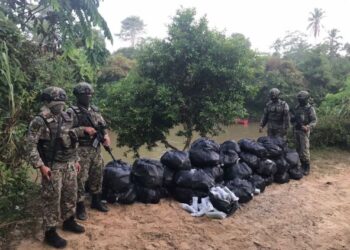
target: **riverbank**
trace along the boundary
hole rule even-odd
[[[273,184],[263,193],[244,206],[232,216],[224,220],[212,220],[205,218],[194,218],[180,208],[178,203],[170,200],[163,200],[160,204],[154,205],[134,204],[130,206],[110,205],[111,211],[107,214],[101,214],[89,210],[89,220],[83,223],[87,232],[82,235],[75,235],[61,232],[69,241],[69,249],[347,249],[350,244],[350,165],[350,153],[343,151],[328,149],[324,150],[313,151],[313,166],[311,175],[299,181],[293,181],[284,185]],[[14,249],[50,249],[42,244],[42,237],[39,226],[24,238],[15,237],[10,246]]]

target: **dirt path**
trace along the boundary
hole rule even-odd
[[[350,155],[339,155],[331,159],[321,155],[314,162],[314,169],[311,175],[299,181],[295,181],[282,185],[273,185],[267,188],[265,192],[255,198],[232,216],[224,220],[213,220],[206,218],[193,218],[179,207],[177,202],[164,200],[158,205],[135,204],[130,206],[111,206],[111,211],[106,215],[94,212],[89,210],[89,220],[84,223],[87,232],[82,235],[75,235],[65,232],[61,233],[69,242],[67,249],[155,249],[159,250],[166,249],[350,249],[350,167],[346,165],[350,159]],[[51,249],[41,244],[42,238],[40,233],[34,238],[23,240],[16,248],[21,250],[36,249]]]

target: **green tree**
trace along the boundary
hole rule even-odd
[[[41,46],[48,50],[55,51],[63,45],[78,39],[83,39],[88,46],[92,48],[93,40],[93,27],[99,27],[107,38],[112,41],[112,36],[106,22],[98,12],[99,0],[24,0],[18,1],[8,0],[0,1],[0,11],[21,28],[21,30],[31,34]]]
[[[108,106],[112,107],[107,114],[118,113],[120,117],[114,115],[110,117],[116,123],[112,123],[119,137],[125,138],[119,142],[121,146],[125,145],[136,150],[143,144],[153,147],[157,141],[162,141],[167,147],[173,147],[165,140],[169,129],[179,125],[183,127],[177,134],[186,138],[185,149],[190,145],[194,132],[199,132],[201,136],[214,135],[221,131],[221,125],[228,125],[237,117],[245,116],[244,99],[249,93],[249,85],[252,81],[253,71],[252,64],[256,55],[249,47],[249,42],[241,35],[235,35],[228,37],[217,31],[209,29],[207,19],[203,17],[196,21],[195,17],[196,13],[194,9],[180,9],[172,19],[172,23],[168,27],[168,37],[162,40],[155,39],[143,44],[138,54],[137,75],[144,80],[139,82],[152,83],[153,92],[145,97],[139,94],[148,89],[142,83],[132,85],[132,93],[126,92],[122,96],[132,96],[136,94],[137,98],[132,97],[134,101],[119,99]],[[129,121],[123,127],[114,119],[119,119]],[[161,118],[158,114],[164,114],[168,119],[159,125]],[[124,82],[133,82],[128,76],[123,82],[126,88],[128,88]],[[137,144],[133,138],[138,138]],[[150,111],[155,115],[149,116]],[[117,99],[111,96],[112,101]],[[158,110],[154,114],[153,110]]]
[[[333,29],[328,32],[328,36],[326,39],[326,44],[328,48],[329,52],[328,51],[329,56],[333,58],[339,56],[339,51],[340,51],[342,47],[342,43],[341,42],[342,36],[338,36],[339,30],[335,29]]]
[[[119,36],[122,40],[126,41],[130,41],[131,43],[131,47],[134,48],[137,40],[140,35],[144,32],[145,25],[144,23],[139,17],[135,16],[131,16],[126,18],[122,21],[121,33],[115,35]]]
[[[309,24],[307,28],[308,30],[311,29],[313,33],[313,35],[316,39],[320,34],[321,28],[322,28],[321,21],[324,17],[325,12],[321,9],[319,8],[315,8],[314,11],[309,13],[310,15],[309,19],[308,17]]]

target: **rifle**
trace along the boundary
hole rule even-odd
[[[106,135],[106,130],[105,132],[106,126],[103,126],[103,124],[99,122],[97,126],[95,124],[92,120],[90,116],[90,114],[86,113],[86,114],[88,121],[92,127],[96,130],[96,135],[92,145],[97,151],[98,146],[102,143],[103,144],[105,140],[104,136]],[[114,161],[116,161],[112,153],[112,149],[108,146],[103,145],[104,148],[109,154],[113,160]]]
[[[290,111],[292,115],[291,118],[291,123],[295,126],[293,127],[297,130],[301,130],[304,125],[304,119],[302,117],[298,116],[297,117],[294,110],[292,110]]]

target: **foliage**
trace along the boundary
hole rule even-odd
[[[173,94],[169,87],[165,86],[159,86],[153,81],[141,77],[135,74],[131,74],[126,78],[120,81],[118,84],[108,87],[107,106],[106,112],[111,122],[112,128],[118,132],[118,146],[127,146],[137,151],[139,147],[146,143],[149,148],[156,146],[156,141],[165,141],[168,133],[178,119],[179,108],[177,103],[174,102]]]
[[[113,54],[119,54],[129,59],[136,59],[137,53],[137,48],[130,47],[126,47],[124,48],[120,48]]]
[[[125,18],[122,22],[121,33],[117,34],[122,40],[131,42],[131,47],[134,48],[138,37],[139,36],[144,32],[145,25],[143,21],[137,16],[132,16]]]
[[[26,210],[28,202],[28,200],[33,199],[27,195],[32,192],[39,189],[30,179],[28,175],[28,167],[21,168],[14,170],[9,169],[0,162],[0,221],[4,222],[9,221],[16,219],[25,218],[28,214],[29,210]]]
[[[106,23],[102,16],[98,13],[99,0],[22,0],[18,1],[8,0],[3,0],[0,5],[0,9],[11,21],[20,26],[22,31],[33,33],[39,45],[50,51],[55,51],[68,42],[83,38],[88,47],[92,47],[93,35],[92,27],[97,26],[104,32],[104,36],[112,41],[112,36]]]
[[[114,54],[108,58],[105,64],[100,70],[98,78],[98,83],[102,84],[115,82],[125,77],[126,77],[130,70],[134,68],[135,66],[135,61],[129,59],[119,54]]]
[[[244,99],[248,92],[253,75],[253,70],[251,66],[253,64],[255,55],[249,47],[249,42],[241,35],[226,37],[224,34],[208,28],[208,23],[205,17],[195,20],[195,9],[180,9],[168,27],[168,38],[161,40],[151,40],[141,45],[137,59],[138,63],[136,71],[143,80],[154,82],[154,92],[167,90],[171,93],[171,105],[160,105],[165,108],[161,113],[170,114],[171,119],[159,126],[159,116],[149,116],[149,112],[153,112],[156,103],[160,101],[157,95],[150,94],[136,102],[130,102],[122,98],[108,105],[124,113],[123,118],[127,123],[113,125],[119,135],[128,130],[124,145],[134,145],[134,150],[145,143],[152,148],[158,140],[162,141],[169,129],[177,125],[183,125],[184,129],[179,131],[178,135],[187,137],[185,148],[189,146],[194,131],[198,131],[201,135],[216,134],[221,130],[221,126],[231,124],[236,117],[241,117],[246,114],[243,105]],[[123,94],[123,96],[137,95],[144,92],[144,84],[133,84],[133,89],[126,89],[133,92]],[[130,112],[125,112],[126,108],[137,111],[141,103],[143,112],[135,116]],[[144,121],[145,126],[137,127],[140,121]],[[138,138],[136,145],[134,138]],[[114,114],[111,120],[116,119]]]

